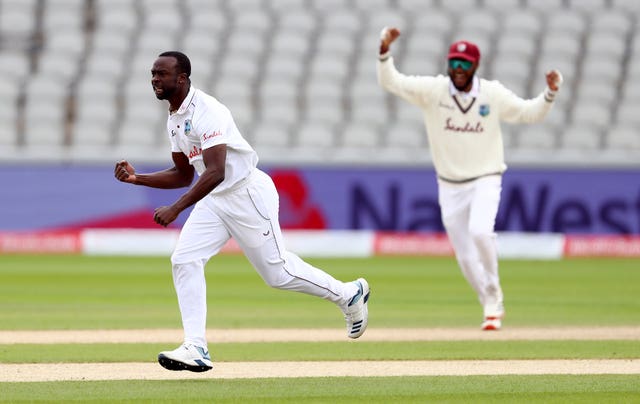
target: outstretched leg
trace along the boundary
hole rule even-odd
[[[229,231],[259,274],[268,285],[275,288],[299,292],[329,300],[339,306],[347,319],[347,323],[363,321],[366,327],[367,302],[369,295],[369,286],[363,278],[353,282],[342,282],[322,270],[311,265],[286,249],[278,219],[278,197],[276,189],[270,177],[258,170],[247,187],[227,195],[216,197],[215,206]],[[365,327],[361,325],[358,332],[348,331],[350,337],[356,338],[363,333]]]

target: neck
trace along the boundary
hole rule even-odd
[[[458,91],[469,93],[473,87],[473,82],[474,76],[472,75],[465,84],[464,86],[460,87],[455,86],[455,82],[454,85]]]
[[[169,109],[170,113],[175,113],[180,107],[187,96],[189,92],[190,88],[189,87],[185,87],[176,93],[176,95],[169,100],[170,107]]]

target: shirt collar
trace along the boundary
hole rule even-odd
[[[467,92],[457,90],[449,77],[449,88],[451,96],[459,95],[463,98],[472,97],[477,97],[479,92],[479,80],[477,76],[474,76],[473,78],[471,91]]]
[[[176,114],[183,114],[186,112],[190,105],[194,96],[196,91],[195,87],[191,86],[189,91],[183,102],[179,108],[175,113]]]

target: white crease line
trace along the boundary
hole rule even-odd
[[[205,373],[175,372],[165,370],[155,363],[72,363],[50,364],[0,364],[0,382],[22,382],[98,380],[163,380],[186,379],[220,379],[330,377],[441,376],[496,375],[595,374],[640,374],[640,359],[628,360],[503,360],[411,361],[352,361],[330,362],[309,361],[301,362],[214,362],[214,369]]]
[[[369,328],[359,341],[444,341],[489,340],[503,341],[514,340],[640,340],[640,327],[623,326],[619,327],[600,327],[508,328],[495,332],[482,331],[476,328],[433,328],[407,329]],[[183,337],[182,329],[135,329],[133,330],[54,330],[32,331],[0,331],[0,344],[52,344],[75,343],[179,343]],[[207,334],[210,343],[291,342],[320,342],[347,341],[345,329],[208,329]]]

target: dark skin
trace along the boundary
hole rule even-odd
[[[456,88],[460,91],[468,92],[471,90],[473,82],[473,77],[478,67],[478,62],[474,62],[472,66],[468,71],[464,71],[461,67],[454,69],[448,68],[448,74]],[[385,30],[380,43],[379,52],[381,55],[389,51],[390,46],[400,35],[399,29],[395,28],[389,28]],[[552,91],[557,91],[561,82],[559,72],[554,70],[545,73],[545,77],[547,85]]]
[[[448,67],[448,74],[455,88],[459,91],[468,92],[472,89],[473,83],[473,78],[478,66],[478,62],[473,62],[472,67],[468,70],[464,70],[460,67],[453,69],[450,67]]]
[[[202,157],[206,169],[192,187],[170,206],[162,206],[155,209],[154,214],[154,221],[160,225],[166,227],[176,219],[180,213],[207,195],[219,184],[225,179],[226,145],[222,144],[202,150]],[[172,152],[173,167],[155,173],[138,174],[129,162],[122,160],[116,163],[114,173],[115,177],[122,182],[162,189],[171,189],[187,187],[192,183],[195,173],[194,167],[190,165],[188,157],[182,152]],[[186,74],[181,72],[175,58],[164,56],[156,60],[151,71],[152,76],[151,83],[157,99],[169,101],[170,112],[177,111],[188,94],[190,87],[190,81]]]

